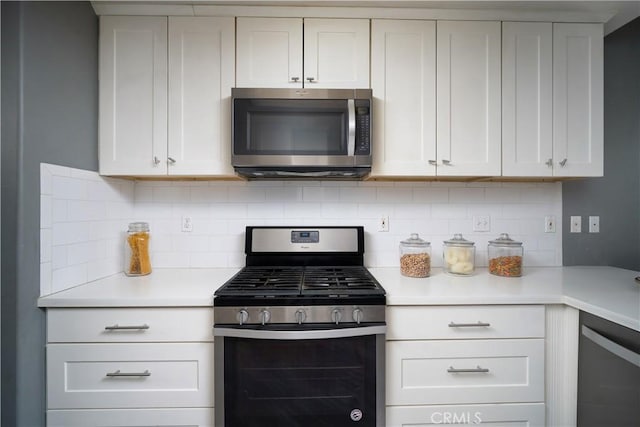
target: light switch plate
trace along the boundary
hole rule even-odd
[[[573,233],[581,233],[581,216],[571,216],[570,219],[570,232]]]
[[[474,215],[473,218],[473,231],[477,232],[490,231],[490,216],[488,215]]]
[[[589,233],[599,233],[600,231],[599,216],[589,216]]]

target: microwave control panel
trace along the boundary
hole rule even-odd
[[[371,154],[370,141],[370,131],[371,127],[370,112],[370,100],[355,100],[356,126],[356,134],[355,155],[363,155],[367,156]]]

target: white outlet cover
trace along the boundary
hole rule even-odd
[[[581,233],[581,216],[571,216],[570,219],[570,232],[573,233]]]

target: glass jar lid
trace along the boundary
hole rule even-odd
[[[430,245],[430,242],[421,239],[417,233],[412,233],[408,239],[401,241],[401,244],[406,246],[415,247],[425,247]]]
[[[443,241],[446,245],[455,246],[462,246],[466,247],[473,246],[475,243],[466,239],[460,233],[454,234],[454,237],[451,239]]]
[[[498,246],[521,246],[523,242],[514,241],[516,240],[511,239],[507,233],[501,233],[499,237],[497,239],[489,241],[490,244]]]
[[[128,225],[128,231],[131,232],[148,232],[149,230],[149,224],[146,222],[133,222]]]

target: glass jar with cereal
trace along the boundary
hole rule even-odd
[[[498,238],[489,242],[488,247],[489,271],[492,274],[507,277],[520,277],[522,274],[523,248],[522,243],[511,239],[507,233],[502,233]]]

